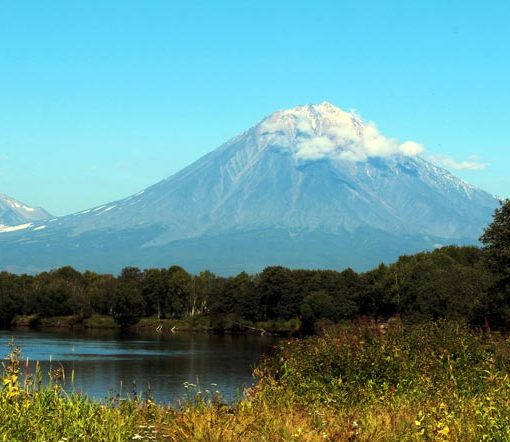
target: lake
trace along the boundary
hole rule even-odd
[[[139,393],[146,392],[149,385],[153,397],[157,403],[175,403],[186,395],[185,382],[198,385],[202,391],[219,391],[227,402],[235,400],[243,389],[253,385],[252,369],[265,352],[269,352],[279,339],[271,336],[244,336],[178,333],[169,335],[122,333],[108,330],[54,331],[10,330],[0,332],[0,355],[3,359],[9,352],[8,345],[12,337],[22,350],[24,359],[28,357],[33,371],[33,361],[39,360],[44,374],[63,365],[67,380],[67,389],[71,390],[70,382],[71,374],[74,369],[74,390],[95,399],[102,399],[119,393],[125,398],[134,390]]]

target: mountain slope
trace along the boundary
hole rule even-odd
[[[0,249],[10,253],[0,255],[0,266],[12,268],[42,268],[68,264],[105,271],[116,271],[124,265],[161,266],[178,263],[194,271],[207,268],[224,273],[246,270],[255,271],[269,264],[281,264],[293,267],[354,267],[364,269],[402,254],[452,243],[475,243],[498,203],[494,197],[469,185],[419,156],[422,147],[412,142],[400,143],[381,134],[373,124],[363,122],[356,114],[345,112],[326,102],[277,112],[178,173],[134,196],[47,223],[40,223],[20,232],[8,232],[0,235]]]
[[[25,224],[29,224],[33,222],[46,220],[51,218],[52,216],[47,212],[44,209],[31,207],[4,194],[0,194],[0,232],[14,231],[12,229],[20,229]]]

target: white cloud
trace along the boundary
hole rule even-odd
[[[325,136],[317,136],[315,137],[307,138],[300,140],[299,145],[299,149],[298,154],[303,157],[306,157],[310,159],[319,159],[323,157],[331,154],[335,149],[335,143],[329,138]]]
[[[416,156],[424,152],[424,147],[420,144],[413,141],[407,141],[400,145],[400,149],[403,154],[405,155],[412,156]]]
[[[437,164],[446,168],[454,170],[471,170],[475,171],[479,170],[483,170],[487,168],[489,164],[481,162],[479,157],[475,156],[469,156],[466,160],[460,161],[455,161],[452,157],[444,155],[432,155],[427,158]]]
[[[291,149],[297,158],[315,160],[323,158],[330,158],[339,160],[364,161],[371,157],[385,157],[399,154],[409,156],[415,156],[421,154],[424,150],[423,146],[413,141],[408,141],[401,143],[397,140],[387,137],[380,133],[375,123],[364,123],[355,111],[346,112],[327,103],[323,103],[318,105],[297,107],[286,111],[277,112],[265,120],[258,128],[258,133],[263,143]]]

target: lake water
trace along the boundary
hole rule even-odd
[[[68,387],[74,369],[74,390],[98,400],[120,393],[125,398],[135,389],[139,393],[146,391],[148,384],[155,400],[160,403],[174,403],[186,395],[185,383],[198,384],[202,390],[219,391],[227,401],[235,400],[243,389],[253,385],[252,369],[264,353],[269,352],[278,341],[276,337],[258,336],[240,336],[179,333],[171,335],[146,334],[123,334],[118,332],[101,330],[69,331],[40,331],[10,330],[0,332],[0,355],[3,359],[9,353],[8,342],[14,337],[16,345],[21,347],[24,359],[29,358],[29,365],[33,367],[32,361],[39,360],[44,374],[63,365],[66,374]]]

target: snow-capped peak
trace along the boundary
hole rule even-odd
[[[18,201],[3,194],[0,194],[0,199],[2,200],[13,209],[21,210],[23,211],[32,213],[36,211],[36,208],[31,207],[23,204]]]
[[[29,222],[48,219],[51,217],[47,212],[40,208],[30,206],[4,194],[0,194],[0,225],[11,227],[25,224]]]
[[[281,110],[274,113],[261,122],[257,127],[257,134],[262,145],[270,145],[291,150],[296,158],[306,160],[315,160],[325,158],[336,160],[365,161],[371,157],[387,157],[393,155],[417,156],[424,150],[421,145],[413,141],[408,141],[401,143],[395,139],[383,136],[373,122],[364,122],[358,114],[354,111],[347,112],[325,101],[319,104],[299,106],[286,110]]]

